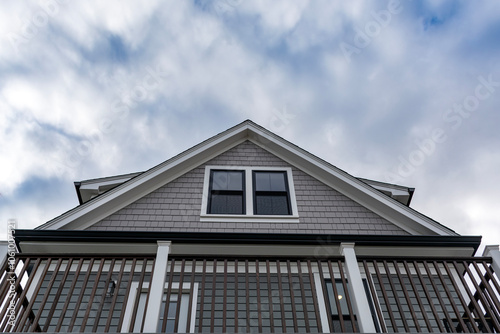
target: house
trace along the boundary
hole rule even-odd
[[[0,330],[6,332],[127,332],[224,333],[433,332],[500,332],[500,252],[497,246],[488,247],[482,256],[475,256],[481,240],[479,236],[462,236],[410,207],[413,188],[356,178],[250,121],[245,121],[144,172],[75,182],[80,205],[34,229],[15,231],[16,255],[6,253],[0,284]]]

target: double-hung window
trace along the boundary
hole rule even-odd
[[[244,193],[245,177],[243,171],[219,170],[212,170],[210,174],[210,182],[208,210],[208,213],[213,214],[243,214],[245,211],[245,191]]]
[[[201,221],[208,221],[248,221],[256,222],[270,219],[274,222],[298,222],[298,216],[291,167],[248,167],[206,166],[204,190],[202,204]]]
[[[290,200],[286,172],[282,171],[253,171],[254,203],[254,214],[259,215],[291,215]]]

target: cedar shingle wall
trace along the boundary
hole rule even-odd
[[[204,164],[111,215],[87,229],[90,230],[123,230],[168,231],[217,232],[289,233],[361,234],[403,235],[408,233],[338,192],[292,166],[294,184],[301,223],[216,223],[200,222],[200,216],[205,163]],[[207,165],[257,166],[280,167],[290,167],[289,164],[252,143],[247,141],[231,149],[205,164]]]

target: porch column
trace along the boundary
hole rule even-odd
[[[157,241],[158,246],[154,268],[152,275],[152,282],[150,287],[149,298],[144,324],[143,333],[156,333],[160,315],[160,310],[164,293],[164,288],[168,262],[168,256],[171,244],[171,241]]]
[[[483,256],[488,256],[492,257],[492,267],[496,274],[500,276],[500,246],[498,245],[487,245],[489,246],[485,246],[485,248],[483,252]]]
[[[359,269],[358,263],[354,249],[354,243],[341,243],[340,248],[340,253],[344,256],[346,272],[349,284],[348,286],[351,299],[357,317],[357,321],[359,326],[360,332],[369,333],[375,333],[376,331],[372,318],[368,300],[365,291]]]

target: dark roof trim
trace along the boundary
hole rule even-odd
[[[379,235],[348,235],[326,234],[276,234],[242,233],[174,232],[102,231],[79,231],[57,230],[16,230],[15,236],[17,244],[24,241],[79,242],[119,242],[142,243],[155,242],[159,240],[167,240],[177,243],[217,243],[232,244],[236,243],[259,244],[268,244],[325,245],[334,245],[343,242],[353,242],[361,246],[421,246],[444,247],[471,247],[476,252],[481,242],[481,236],[409,236]]]
[[[411,201],[413,197],[415,190],[415,188],[408,188],[408,190],[410,194],[409,198],[406,205],[409,206],[410,206]]]
[[[80,192],[81,182],[74,182],[75,187],[78,198],[78,199],[80,205],[84,203],[83,202]]]

